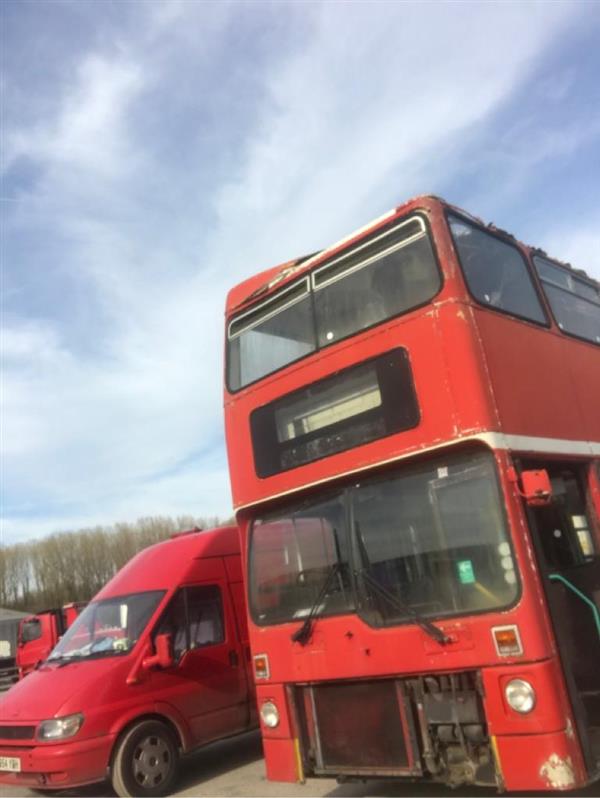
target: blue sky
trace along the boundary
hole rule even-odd
[[[230,500],[222,427],[221,394],[223,305],[227,288],[256,271],[329,244],[416,193],[436,193],[600,278],[600,2],[396,3],[121,2],[76,0],[5,0],[1,5],[3,36],[2,103],[2,450],[3,542],[9,543],[63,530],[157,514],[230,514]]]

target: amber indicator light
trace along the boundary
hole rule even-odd
[[[508,656],[521,655],[523,650],[518,629],[516,626],[506,626],[504,627],[496,627],[492,629],[493,636],[497,652],[501,656]]]
[[[261,654],[254,656],[254,671],[256,679],[268,679],[270,675],[268,658],[266,654]]]

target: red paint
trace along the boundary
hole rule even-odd
[[[318,619],[308,646],[292,643],[290,636],[298,627],[298,621],[268,626],[249,625],[253,654],[268,654],[271,678],[259,688],[259,698],[279,695],[284,716],[289,712],[283,687],[307,683],[420,675],[472,670],[480,672],[485,686],[484,709],[489,732],[495,736],[507,789],[540,790],[552,788],[540,772],[551,753],[571,757],[576,788],[591,778],[584,765],[572,713],[522,499],[508,472],[515,464],[512,451],[502,443],[502,435],[562,440],[555,453],[547,442],[544,457],[566,459],[600,469],[598,460],[578,449],[568,450],[569,441],[600,443],[600,347],[564,334],[554,321],[531,262],[532,249],[515,242],[527,260],[549,321],[546,328],[479,305],[468,291],[446,221],[447,205],[433,197],[419,197],[396,209],[398,219],[418,209],[427,217],[443,278],[443,286],[431,303],[314,353],[237,392],[224,394],[225,422],[233,500],[245,547],[253,519],[293,493],[316,497],[331,482],[358,473],[368,475],[378,465],[417,459],[424,450],[454,452],[478,436],[494,452],[522,593],[515,607],[435,622],[452,640],[443,649],[414,624],[372,629],[355,614]],[[252,411],[298,389],[399,345],[408,349],[421,416],[419,426],[262,479],[255,472],[249,420]],[[270,269],[233,288],[227,299],[226,321],[252,306],[252,293],[262,299],[320,263],[329,252],[291,272]],[[277,730],[264,730],[268,778],[293,782],[301,776],[293,755],[294,723],[285,716]],[[532,714],[519,717],[504,704],[504,681],[524,674],[535,683],[541,697]],[[523,644],[522,655],[500,658],[495,648],[491,627],[516,624]],[[600,516],[600,470],[590,477],[590,493]],[[345,249],[377,228],[375,224],[337,249]],[[524,455],[538,443],[521,443]]]
[[[562,791],[575,788],[586,783],[586,774],[577,742],[563,731],[562,732],[534,735],[529,735],[525,738],[519,735],[498,737],[497,742],[499,757],[502,767],[505,788],[509,791],[532,790],[532,784],[539,790],[553,790]],[[557,780],[551,781],[553,757],[557,757],[570,765],[572,780],[570,784],[563,786]],[[568,771],[562,770],[562,776],[568,775]]]
[[[264,753],[267,778],[272,781],[291,782],[295,782],[301,780],[298,773],[293,741],[288,739],[283,739],[263,738],[263,749]]]
[[[170,725],[176,731],[182,751],[256,726],[254,690],[249,661],[247,628],[243,598],[238,531],[234,526],[179,537],[150,547],[133,558],[97,595],[94,601],[150,590],[164,590],[164,594],[133,648],[126,655],[74,661],[62,666],[46,662],[4,695],[0,704],[0,725],[9,727],[38,726],[41,721],[82,712],[85,722],[73,737],[57,743],[35,739],[15,740],[0,737],[0,756],[21,758],[21,773],[0,772],[0,784],[16,786],[76,786],[105,779],[119,736],[139,719],[150,715]],[[153,654],[152,636],[166,608],[181,587],[218,586],[223,606],[223,641],[189,650],[171,667],[142,667],[142,662]]]

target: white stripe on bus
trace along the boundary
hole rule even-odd
[[[236,506],[236,511],[245,509],[341,478],[355,474],[363,473],[377,467],[406,459],[422,453],[432,452],[464,441],[482,441],[495,450],[517,451],[527,453],[537,453],[595,457],[600,457],[600,442],[517,435],[510,435],[494,432],[483,432],[477,434],[452,439],[436,445],[417,449],[413,449],[397,456],[361,467],[332,475],[325,478],[290,489],[247,504]]]

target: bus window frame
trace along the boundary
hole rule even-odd
[[[354,511],[348,495],[353,489],[365,483],[374,483],[388,480],[391,474],[398,473],[404,469],[435,462],[444,456],[455,459],[480,454],[490,458],[494,480],[497,491],[499,509],[503,521],[506,538],[515,567],[516,579],[514,600],[508,604],[491,608],[461,610],[440,615],[423,615],[428,621],[445,623],[488,614],[504,614],[513,611],[523,599],[527,584],[531,584],[532,575],[529,566],[520,555],[521,546],[526,536],[520,514],[525,511],[521,507],[516,514],[508,488],[502,477],[505,468],[496,451],[488,446],[475,441],[473,445],[455,445],[426,455],[377,465],[360,475],[348,475],[338,483],[328,486],[320,495],[320,499],[327,500],[338,494],[343,501],[346,520],[345,536],[348,547],[348,562],[351,574],[351,584],[354,600],[354,609],[319,613],[317,618],[330,618],[350,615],[358,618],[371,629],[378,630],[397,628],[414,624],[414,618],[407,614],[405,618],[382,624],[372,624],[361,607],[361,591],[357,583],[356,566],[361,564],[354,532]],[[300,509],[315,501],[319,484],[311,486],[295,497],[295,504],[289,501],[293,496],[283,496],[266,510],[263,518],[269,518],[290,506]],[[254,543],[253,529],[258,516],[253,514],[248,520],[247,531],[247,557],[245,576],[248,592],[255,587],[251,566],[253,561],[252,551]],[[249,597],[248,612],[253,624],[259,628],[278,627],[304,620],[294,619],[265,621],[258,619],[255,606]],[[598,468],[598,479],[600,483],[600,462]]]
[[[250,435],[253,455],[254,471],[258,479],[264,480],[284,474],[295,469],[311,465],[320,461],[385,439],[415,429],[422,423],[422,407],[419,400],[413,368],[408,348],[404,346],[397,346],[392,349],[384,350],[375,355],[345,367],[325,376],[307,383],[293,391],[280,395],[275,399],[254,409],[250,414]],[[398,351],[402,351],[408,378],[406,387],[412,395],[417,417],[415,422],[408,426],[362,442],[318,457],[265,475],[259,474],[257,466],[254,430],[252,424],[252,418],[258,412],[281,401],[289,398],[335,377],[339,377],[366,364],[373,363]],[[344,419],[343,424],[351,419]],[[383,408],[383,394],[381,394]]]
[[[446,276],[442,267],[435,233],[425,208],[415,208],[409,212],[386,221],[363,237],[346,244],[342,249],[329,254],[325,249],[322,262],[315,256],[315,261],[306,272],[292,278],[282,286],[278,286],[270,296],[238,313],[232,314],[226,324],[225,369],[225,385],[229,394],[234,395],[266,380],[292,366],[317,355],[323,351],[380,327],[416,311],[432,303],[444,289],[446,284]],[[438,289],[429,299],[404,311],[381,320],[323,346],[319,344],[314,302],[315,290],[313,280],[314,273],[355,252],[376,242],[378,238],[392,232],[403,224],[408,222],[413,218],[418,218],[423,225],[425,234],[431,247],[434,265],[439,279]],[[232,389],[229,377],[230,355],[230,329],[233,323],[267,305],[279,294],[302,282],[306,279],[308,286],[308,295],[312,308],[313,331],[315,340],[315,348],[310,352],[236,389]],[[343,277],[351,271],[357,271],[370,263],[372,258],[366,257],[364,262],[343,273]],[[385,250],[377,256],[385,255]]]
[[[538,273],[535,259],[538,258],[546,262],[551,266],[561,270],[570,275],[574,279],[587,284],[595,288],[594,282],[586,280],[587,279],[576,274],[564,265],[556,261],[544,254],[538,251],[531,252],[531,260],[538,280],[550,313],[553,322],[556,328],[560,333],[576,340],[596,346],[600,346],[600,341],[596,341],[567,330],[559,324],[558,318],[553,309],[551,300],[545,291],[544,285],[547,284],[553,285],[546,280]],[[565,293],[576,297],[593,305],[596,305],[592,301],[577,295],[557,285],[552,287]]]
[[[453,253],[468,295],[479,307],[492,311],[516,320],[525,322],[546,329],[552,329],[554,318],[549,312],[546,298],[536,271],[528,252],[523,251],[519,243],[508,234],[504,234],[499,230],[491,229],[484,224],[470,217],[457,212],[453,209],[445,208],[444,213],[444,218]],[[498,240],[517,251],[519,256],[523,262],[546,322],[535,320],[481,301],[472,290],[455,241],[450,225],[451,217]]]
[[[594,535],[594,539],[598,552],[597,556],[600,556],[600,460],[596,459],[590,461],[587,475],[586,490],[587,503],[590,514],[590,524]]]
[[[522,600],[526,584],[531,575],[526,573],[527,569],[519,555],[516,540],[517,535],[523,536],[522,528],[509,508],[510,497],[507,492],[501,475],[504,469],[497,456],[497,452],[485,445],[479,445],[475,441],[475,445],[451,447],[422,458],[409,458],[408,469],[431,462],[435,462],[445,455],[449,458],[457,458],[482,454],[489,457],[497,493],[499,510],[502,517],[503,525],[514,566],[516,577],[514,599],[508,604],[491,608],[460,610],[439,615],[423,615],[426,620],[436,623],[442,623],[495,613],[504,614],[512,611]],[[369,621],[368,614],[361,611],[360,590],[355,586],[357,605],[355,613],[369,628],[377,630],[395,628],[415,623],[414,618],[409,615],[404,619],[388,623],[374,624]],[[349,483],[349,487],[386,480],[394,471],[398,472],[408,461],[404,460],[399,463],[393,464],[391,468],[368,474],[364,479],[355,479],[353,483]],[[350,554],[354,561],[358,559],[357,552],[353,549]],[[351,530],[349,535],[354,547],[355,541]]]
[[[325,610],[318,613],[318,618],[328,618],[352,615],[358,615],[356,600],[357,596],[353,566],[353,544],[347,495],[352,482],[348,482],[343,484],[330,486],[320,494],[319,500],[323,503],[339,497],[345,522],[345,526],[343,531],[348,555],[349,579],[353,605],[352,609],[332,610]],[[264,628],[304,622],[306,615],[284,620],[277,619],[268,621],[260,620],[254,601],[254,596],[256,589],[256,582],[251,572],[251,565],[253,561],[254,537],[254,527],[258,517],[250,517],[247,530],[248,540],[248,554],[245,572],[245,583],[247,587],[247,605],[249,615],[255,626]],[[288,507],[293,506],[296,511],[300,511],[314,500],[314,491],[306,495],[296,498],[296,503],[287,503]],[[278,502],[269,507],[261,520],[270,520],[273,515],[280,512],[280,508],[286,506],[285,497],[282,502]]]

